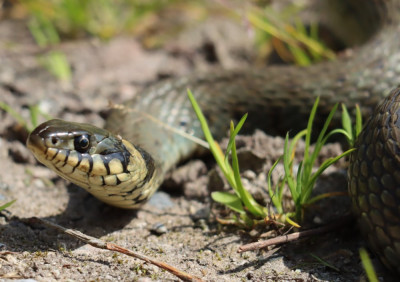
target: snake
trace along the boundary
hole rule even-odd
[[[88,124],[71,122],[55,119],[44,122],[31,132],[27,141],[27,146],[38,160],[64,178],[83,188],[105,203],[121,208],[136,209],[152,196],[162,183],[167,173],[198,149],[198,145],[176,132],[203,137],[201,126],[185,93],[190,87],[209,122],[212,133],[218,138],[222,137],[230,120],[249,112],[249,124],[268,129],[285,130],[299,128],[306,124],[309,111],[316,98],[320,97],[320,114],[326,116],[335,103],[342,102],[351,109],[360,104],[363,115],[370,117],[355,144],[356,150],[350,155],[348,172],[349,194],[352,200],[353,209],[370,246],[388,268],[400,274],[400,88],[396,88],[400,82],[400,0],[374,0],[368,1],[352,0],[344,1],[353,8],[374,11],[372,19],[376,23],[377,31],[372,38],[349,55],[307,67],[285,66],[271,66],[263,69],[251,68],[239,70],[220,70],[204,73],[195,73],[180,77],[167,79],[152,85],[131,100],[112,109],[106,121],[104,129]]]

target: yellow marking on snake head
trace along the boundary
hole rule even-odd
[[[75,151],[71,151],[68,158],[68,164],[72,167],[76,167],[78,164],[79,160],[78,153]]]
[[[78,169],[82,171],[83,172],[88,173],[90,169],[90,164],[88,159],[86,158],[82,158],[82,159],[78,167]]]
[[[85,188],[88,188],[87,178],[87,173],[85,171],[79,170],[74,170],[72,174],[70,175],[71,179],[71,181],[76,183],[77,185],[81,185]],[[80,182],[83,184],[78,184],[75,182]]]
[[[130,174],[126,173],[119,173],[121,174],[117,174],[116,176],[120,182],[125,182],[129,180],[130,178]]]
[[[108,176],[104,176],[104,181],[106,185],[114,186],[117,185],[117,179],[115,175],[106,175]]]
[[[46,156],[47,161],[48,160],[52,160],[57,153],[58,151],[58,149],[54,148],[48,148]]]
[[[103,177],[101,176],[95,175],[91,175],[90,177],[89,175],[88,181],[91,186],[93,185],[97,187],[103,185]]]
[[[60,166],[57,166],[59,170],[60,171],[65,174],[67,175],[72,173],[74,171],[74,167],[70,165],[67,163],[66,165],[62,166],[58,167]]]
[[[91,173],[91,175],[95,176],[96,175],[107,175],[107,170],[101,157],[97,154],[96,154],[94,155],[93,156],[93,167]]]
[[[121,161],[119,159],[113,158],[109,163],[110,174],[118,174],[123,172],[124,171],[123,168]]]
[[[54,158],[52,162],[55,163],[58,161],[59,162],[63,163],[63,164],[65,163],[67,151],[62,149],[59,149],[57,154],[55,158]]]

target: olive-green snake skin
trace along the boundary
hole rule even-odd
[[[261,125],[268,129],[275,128],[286,131],[295,128],[303,128],[311,107],[317,96],[321,98],[322,114],[326,114],[336,102],[343,102],[352,109],[356,103],[360,104],[364,115],[369,115],[378,102],[383,100],[361,134],[357,143],[357,151],[351,155],[349,174],[349,189],[355,211],[373,249],[387,266],[400,273],[400,123],[398,119],[400,112],[400,89],[390,90],[400,85],[400,0],[379,0],[369,1],[353,0],[348,2],[356,5],[373,7],[380,30],[369,42],[349,56],[336,61],[318,64],[307,68],[289,67],[272,67],[262,70],[225,71],[203,74],[196,74],[181,78],[164,81],[149,88],[135,99],[112,111],[105,128],[112,132],[89,125],[53,120],[41,124],[29,136],[27,144],[38,160],[72,182],[82,187],[104,202],[121,208],[136,208],[153,194],[162,182],[165,174],[182,159],[190,155],[196,148],[195,144],[173,131],[171,127],[202,137],[200,128],[186,95],[187,87],[193,91],[211,125],[212,130],[216,137],[221,137],[230,119],[249,111],[250,124]]]

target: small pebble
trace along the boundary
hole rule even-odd
[[[152,196],[148,202],[148,204],[149,204],[159,209],[165,209],[174,206],[174,204],[171,200],[171,199],[170,195],[164,192],[160,191],[158,191]]]
[[[154,223],[150,229],[151,232],[157,235],[161,235],[167,233],[168,231],[167,227],[162,223],[155,223],[155,225]]]
[[[10,190],[10,186],[6,183],[2,182],[0,182],[0,190],[5,190],[6,191]]]
[[[196,221],[202,219],[208,219],[210,215],[210,211],[211,212],[209,207],[204,207],[206,208],[201,208],[192,213],[190,216],[193,221]]]
[[[243,177],[249,179],[247,180],[252,180],[256,179],[257,175],[254,171],[250,170],[245,170],[247,171],[244,171],[242,175]]]

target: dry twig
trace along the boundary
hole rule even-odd
[[[184,281],[196,281],[198,282],[203,281],[201,278],[194,276],[179,270],[174,267],[163,262],[158,261],[143,255],[139,254],[128,249],[123,248],[117,245],[112,243],[108,243],[94,237],[89,236],[79,231],[65,228],[61,226],[46,220],[35,217],[29,219],[29,223],[40,223],[64,233],[80,240],[97,248],[104,249],[117,252],[133,257],[137,258],[146,262],[157,266],[169,272]]]
[[[237,252],[240,253],[253,250],[260,249],[273,245],[285,243],[307,237],[325,233],[336,229],[341,226],[348,224],[353,218],[349,216],[344,216],[340,221],[327,225],[313,229],[308,230],[289,234],[280,236],[270,239],[240,246]]]

